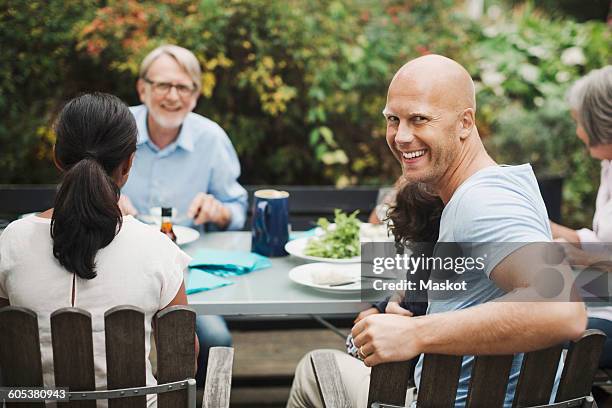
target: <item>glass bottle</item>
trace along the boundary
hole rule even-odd
[[[164,207],[161,210],[161,232],[168,236],[175,243],[177,238],[173,230],[173,227],[171,219],[172,215],[172,208]]]

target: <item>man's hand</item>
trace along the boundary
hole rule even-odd
[[[118,205],[121,211],[122,215],[136,215],[139,213],[138,212],[133,205],[130,200],[128,196],[121,194],[118,203]]]
[[[362,320],[369,315],[378,314],[380,313],[378,309],[374,307],[370,307],[370,308],[364,310],[359,313],[354,321],[354,325],[355,324]]]
[[[415,335],[414,318],[403,316],[396,314],[388,314],[377,314],[368,316],[356,324],[351,331],[355,344],[366,366],[370,367],[381,363],[397,361],[406,361],[422,353],[422,351],[417,341],[418,336]]]
[[[212,195],[200,192],[195,197],[190,205],[187,213],[188,217],[194,219],[194,225],[200,225],[207,222],[212,222],[221,228],[225,228],[231,220],[231,212],[219,201]]]
[[[413,314],[408,310],[401,307],[398,302],[393,301],[389,301],[385,310],[385,313],[402,315],[405,316],[412,316]],[[375,307],[371,307],[360,312],[354,321],[354,325],[365,318],[365,317],[376,314],[380,314],[380,311]]]

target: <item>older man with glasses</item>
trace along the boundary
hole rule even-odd
[[[240,171],[240,165],[235,151],[227,135],[217,123],[192,112],[199,96],[201,85],[201,70],[197,59],[189,50],[173,45],[165,45],[155,49],[145,57],[141,65],[137,88],[142,105],[131,108],[140,129],[134,171],[122,192],[121,207],[128,214],[148,213],[152,207],[173,207],[181,224],[192,225],[208,224],[216,229],[241,229],[245,222],[247,201],[247,193],[237,181]]]
[[[141,63],[137,89],[142,105],[131,107],[139,131],[136,154],[130,178],[122,190],[120,206],[124,214],[148,214],[153,207],[173,207],[176,223],[196,226],[205,224],[211,228],[236,230],[242,228],[246,219],[247,191],[236,181],[240,174],[240,166],[236,152],[227,134],[217,123],[193,112],[201,90],[201,70],[197,58],[187,49],[174,45],[163,45],[150,52]],[[231,336],[223,319],[218,316],[197,316],[196,328],[201,347],[198,359],[198,372],[196,378],[199,386],[203,386],[209,348],[213,346],[231,346]]]

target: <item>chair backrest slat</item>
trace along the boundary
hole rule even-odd
[[[51,325],[55,382],[57,387],[67,387],[72,391],[88,391],[95,390],[95,382],[93,353],[91,316],[87,311],[76,308],[62,308],[51,314]],[[61,403],[57,406],[68,406],[72,408],[87,408],[96,407],[96,401],[76,401],[69,403]]]
[[[548,404],[557,372],[563,345],[557,345],[549,348],[528,353],[524,355],[513,403],[513,408]]]
[[[570,343],[556,397],[556,402],[559,402],[589,395],[594,376],[597,369],[600,357],[606,337],[600,330],[588,330],[575,342]]]
[[[43,381],[37,316],[33,311],[19,307],[9,306],[0,309],[0,370],[2,374],[2,386],[13,387],[38,387],[43,385]],[[44,402],[31,402],[29,403],[9,403],[8,407],[44,408]]]
[[[145,341],[144,312],[133,306],[119,306],[108,310],[105,314],[105,334],[107,377],[107,390],[142,386],[146,386]],[[146,407],[146,395],[134,397],[109,400],[109,408],[133,408]]]
[[[512,366],[514,355],[499,355],[495,356],[485,355],[475,357],[471,374],[466,404],[467,408],[478,407],[502,407],[505,399],[509,376]]]
[[[231,391],[232,368],[233,362],[234,349],[230,347],[212,347],[209,352],[206,381],[203,398],[202,408],[225,408],[229,407]]]
[[[404,406],[406,393],[412,374],[411,366],[413,365],[412,361],[402,361],[382,364],[372,367],[371,372],[367,407],[369,407],[375,402]]]
[[[183,380],[194,377],[195,365],[195,311],[185,306],[173,306],[160,312],[156,317],[157,372],[159,384]],[[173,408],[187,406],[187,392],[172,392],[158,395],[158,408]]]
[[[457,356],[430,354],[424,356],[421,378],[418,396],[418,404],[419,408],[434,408],[455,407],[456,394],[463,356]]]
[[[327,351],[318,351],[311,354],[311,361],[323,404],[324,408],[352,408],[347,391],[342,380],[341,374],[333,354]]]

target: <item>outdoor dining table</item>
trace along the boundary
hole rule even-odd
[[[234,284],[208,291],[199,292],[188,296],[189,305],[199,314],[212,314],[230,316],[267,315],[272,316],[356,314],[370,306],[370,303],[362,301],[359,293],[341,294],[322,292],[293,282],[288,275],[291,269],[308,261],[290,255],[290,256],[271,258],[271,267],[251,272],[247,274],[226,278],[232,280]],[[209,232],[202,234],[198,240],[183,246],[183,250],[193,256],[201,248],[211,248],[229,250],[250,251],[251,233],[242,231],[232,232]]]

